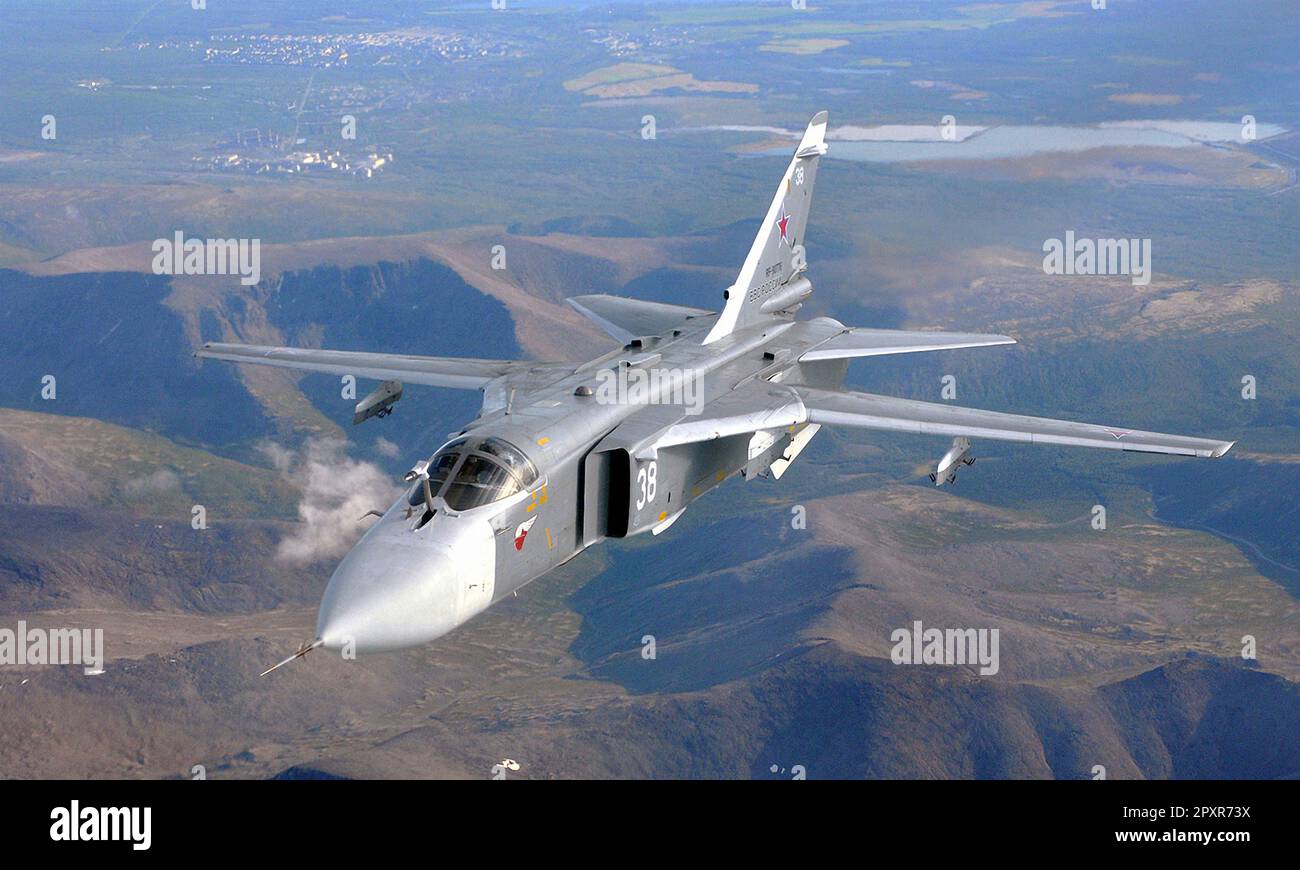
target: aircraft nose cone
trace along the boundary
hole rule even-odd
[[[349,644],[357,653],[391,651],[425,644],[454,628],[456,567],[448,552],[438,547],[371,544],[363,541],[347,555],[330,580],[320,606],[316,632],[326,649],[339,651]]]

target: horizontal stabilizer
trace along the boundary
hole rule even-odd
[[[800,358],[802,362],[967,348],[1015,344],[1015,339],[1002,335],[969,333],[853,328],[841,333],[804,353]]]
[[[584,295],[567,299],[568,304],[616,340],[625,343],[636,337],[663,335],[683,326],[688,320],[715,315],[711,310],[633,299],[609,295]]]

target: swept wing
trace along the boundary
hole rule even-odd
[[[711,440],[765,429],[809,423],[902,432],[921,435],[963,436],[1035,444],[1061,445],[1214,458],[1224,456],[1235,442],[998,412],[849,391],[824,390],[799,385],[771,384],[735,392],[706,407],[700,416],[686,418],[666,430],[653,446],[660,447]]]
[[[195,353],[198,357],[300,370],[385,380],[399,380],[406,383],[464,389],[480,389],[495,379],[519,370],[537,367],[537,362],[438,357],[219,343],[208,342]]]
[[[1119,427],[989,411],[857,392],[823,390],[799,386],[794,388],[808,410],[809,421],[819,423],[920,434],[986,438],[1024,443],[1074,446],[1214,458],[1223,456],[1235,442],[1153,432]]]
[[[820,360],[851,358],[1015,344],[1015,339],[1003,335],[928,331],[917,331],[859,328],[849,328],[802,354],[799,359],[804,362]]]

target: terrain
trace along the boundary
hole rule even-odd
[[[56,406],[121,417],[121,426],[33,411],[3,411],[0,439],[14,453],[0,481],[3,611],[32,624],[103,626],[111,663],[103,675],[35,668],[12,672],[0,701],[29,727],[9,739],[0,761],[8,775],[183,776],[197,763],[219,776],[486,776],[506,757],[522,765],[509,776],[777,776],[799,764],[811,776],[1090,776],[1095,763],[1117,776],[1293,776],[1297,759],[1286,751],[1300,663],[1292,507],[1284,496],[1262,521],[1255,494],[1295,466],[1283,433],[1221,463],[1208,478],[1186,464],[1122,457],[1116,462],[995,445],[958,491],[934,491],[923,478],[928,441],[825,433],[785,479],[726,487],[660,540],[608,543],[428,649],[346,663],[317,655],[260,681],[255,674],[309,634],[330,560],[298,565],[279,552],[310,486],[263,444],[230,443],[223,458],[141,429],[154,419],[98,393]],[[423,336],[362,335],[364,320],[323,342],[330,309],[371,293],[367,307],[397,306],[418,285],[417,310],[436,311],[454,292],[498,305],[504,354],[555,357],[605,346],[547,291],[577,271],[624,290],[656,276],[661,289],[718,271],[708,264],[660,267],[709,246],[694,238],[637,239],[601,258],[602,239],[560,233],[509,239],[513,280],[451,265],[504,230],[484,230],[383,240],[384,265],[354,266],[338,255],[356,242],[269,250],[271,293],[226,288],[209,296],[175,290],[155,305],[178,336],[207,319],[219,337],[406,350]],[[941,362],[856,364],[851,378],[865,386],[925,397],[941,371],[958,371],[967,403],[1014,407],[1039,379],[1058,376],[1052,411],[1150,419],[1156,406],[1120,388],[1095,392],[1097,384],[1124,382],[1122,345],[1140,333],[1150,379],[1176,379],[1190,342],[1238,360],[1238,334],[1272,342],[1294,290],[1266,281],[1188,289],[1176,282],[1089,296],[1079,317],[1053,318],[1068,290],[1005,261],[963,292],[913,297],[921,321],[958,325],[981,296],[988,324],[1026,339],[1002,360],[962,351]],[[304,438],[339,435],[347,407],[328,377],[244,382],[272,441],[291,454]],[[927,625],[999,628],[1002,654],[998,675],[890,663],[891,631],[921,618]],[[417,394],[356,446],[393,476],[473,410],[473,396]],[[1213,736],[1247,727],[1239,698],[1277,710],[1256,754]],[[24,280],[66,283],[76,253]],[[511,347],[511,325],[524,316],[549,324]],[[1159,425],[1194,427],[1202,412],[1167,409]],[[211,527],[190,528],[189,502],[205,502]],[[1162,497],[1189,528],[1172,527],[1154,517]],[[1092,504],[1108,506],[1110,528],[1090,526]],[[1193,527],[1210,504],[1221,534]],[[1257,638],[1257,660],[1241,660],[1243,634]],[[806,529],[791,528],[794,507],[807,510]],[[360,534],[357,509],[339,521]],[[655,658],[643,658],[645,637],[654,637]],[[957,740],[967,718],[979,728]]]

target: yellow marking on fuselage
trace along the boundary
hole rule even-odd
[[[547,490],[547,486],[543,485],[542,487],[536,490],[531,493],[531,501],[526,508],[526,513],[530,513],[541,504],[545,504],[548,499]]]
[[[554,549],[554,545],[549,527],[546,527],[545,530],[548,542],[548,550]]]
[[[658,519],[661,522],[665,520],[667,516],[666,510],[660,512]]]
[[[549,443],[550,440],[549,437],[543,436],[536,441],[539,446],[544,446]]]

